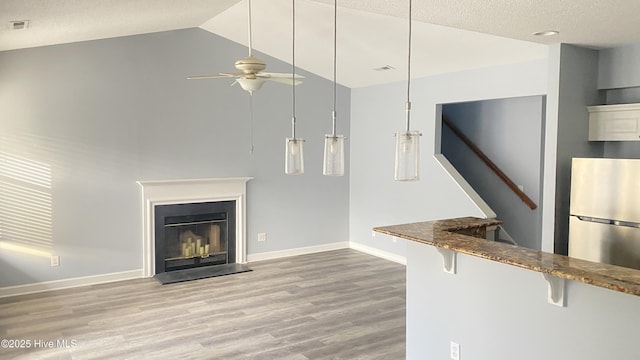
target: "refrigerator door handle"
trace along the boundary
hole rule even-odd
[[[591,222],[595,223],[606,224],[625,227],[640,228],[640,223],[624,221],[608,219],[603,219],[591,217],[580,216],[576,216],[580,221]]]
[[[640,228],[640,223],[629,222],[625,221],[612,220],[611,224],[618,226],[631,227],[636,228]]]
[[[576,216],[580,221],[591,222],[603,224],[613,224],[614,220],[608,219],[597,218],[593,217],[581,216]]]

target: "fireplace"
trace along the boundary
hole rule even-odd
[[[235,263],[235,201],[221,201],[219,202],[210,202],[183,204],[157,205],[154,209],[155,230],[155,274],[166,272],[208,266],[221,265]]]
[[[208,269],[239,270],[246,262],[246,183],[253,178],[247,177],[229,178],[137,181],[141,187],[143,218],[142,241],[143,249],[143,276],[152,277],[161,274],[177,274],[183,272],[212,272]]]

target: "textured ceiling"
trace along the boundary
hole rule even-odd
[[[237,0],[0,0],[0,50],[14,49],[130,35],[196,27],[239,1]],[[24,30],[10,30],[9,21],[30,20],[29,27]]]
[[[559,42],[595,48],[604,48],[640,42],[640,25],[638,21],[640,12],[640,0],[413,0],[413,18],[419,21],[516,39],[547,44]],[[338,0],[339,6],[352,9],[403,18],[407,18],[408,0]],[[546,38],[533,36],[532,33],[546,30],[556,30],[560,32],[559,36]],[[312,0],[332,5],[333,0]]]
[[[353,88],[407,79],[408,23],[406,19],[345,8],[339,8],[338,16],[337,82]],[[547,47],[543,45],[419,22],[413,22],[412,78],[495,65],[522,62],[547,57]],[[296,0],[296,66],[329,79],[333,77],[333,6],[309,0]],[[290,0],[254,0],[252,4],[253,48],[290,63],[292,59],[292,5]],[[204,29],[243,44],[247,45],[247,6],[244,0],[200,26]],[[395,69],[385,71],[373,70],[388,65]],[[229,71],[223,68],[213,72]]]
[[[640,27],[637,23],[637,16],[640,12],[640,0],[413,0],[414,37],[413,42],[412,73],[414,77],[546,57],[546,44],[562,42],[597,48],[640,42]],[[0,0],[0,50],[6,50],[202,26],[202,28],[243,44],[247,45],[247,27],[246,0]],[[346,86],[355,87],[406,79],[407,21],[408,0],[338,0],[338,81]],[[302,68],[327,78],[331,78],[333,0],[296,0],[297,46],[296,63]],[[291,0],[253,0],[254,48],[287,62],[291,57]],[[31,20],[27,30],[10,30],[10,20]],[[558,30],[561,34],[551,37],[534,37],[531,33],[542,30]],[[372,68],[390,65],[397,69],[387,71],[373,71]],[[233,70],[231,63],[228,69],[210,69],[214,72]]]

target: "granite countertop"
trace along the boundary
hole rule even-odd
[[[491,220],[469,217],[461,218],[431,221],[380,227],[372,229],[377,232],[446,249],[543,273],[549,274],[560,278],[572,280],[634,295],[640,296],[640,270],[593,262],[497,242],[463,234],[475,229],[480,229],[501,224],[500,220]]]

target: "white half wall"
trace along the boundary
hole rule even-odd
[[[407,360],[449,359],[450,340],[460,344],[461,359],[488,360],[566,360],[640,359],[640,350],[637,345],[637,326],[640,321],[640,297],[572,281],[566,281],[566,307],[558,307],[547,302],[548,284],[540,273],[463,254],[457,254],[456,275],[445,273],[442,268],[442,258],[433,246],[411,242],[408,246],[407,271]]]

